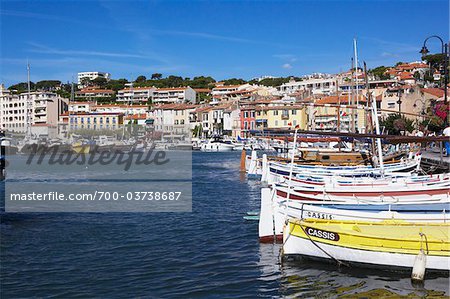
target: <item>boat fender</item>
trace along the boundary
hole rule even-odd
[[[416,257],[414,262],[411,279],[414,281],[423,281],[424,279],[426,267],[426,255],[423,249],[422,250],[421,248],[419,253]]]

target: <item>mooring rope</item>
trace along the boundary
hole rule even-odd
[[[311,238],[306,232],[302,224],[298,223],[298,224],[304,233],[312,243],[314,245],[326,255],[331,259],[336,262],[339,267],[342,265],[348,267],[350,267],[350,264],[347,263],[342,261],[334,257],[329,253],[321,247],[313,240]],[[289,226],[289,233],[285,240],[283,242],[282,247],[280,250],[280,255],[284,255],[283,250],[284,246],[288,240],[291,235],[292,231]],[[289,223],[285,224],[286,225]]]

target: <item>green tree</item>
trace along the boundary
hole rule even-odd
[[[402,131],[406,131],[411,133],[414,129],[414,122],[397,113],[398,114],[391,114],[386,118],[380,122],[381,126],[385,127],[389,134],[395,135],[399,135],[401,130]]]
[[[129,83],[128,82],[128,80],[123,78],[121,79],[114,80],[112,79],[106,84],[106,88],[109,89],[116,91],[120,90],[125,88],[125,84]]]
[[[144,83],[146,80],[147,82],[147,80],[146,76],[142,75],[141,75],[137,77],[135,81],[137,83]]]
[[[92,85],[92,84],[91,80],[87,77],[82,77],[84,78],[81,78],[80,82],[82,86],[87,87]]]
[[[232,78],[230,79],[224,80],[224,85],[238,85],[247,83],[248,82],[240,78]]]
[[[44,80],[36,83],[36,88],[37,90],[48,91],[52,91],[61,86],[61,81],[57,80]]]
[[[426,61],[429,64],[431,64],[431,67],[435,69],[437,69],[443,64],[445,56],[443,55],[445,54],[429,54],[431,55],[426,55],[422,57],[422,60]]]
[[[386,80],[390,78],[390,77],[386,72],[388,69],[388,67],[383,66],[379,66],[373,69],[369,70],[369,73],[373,74],[377,79],[382,80]]]
[[[96,78],[91,81],[93,85],[97,86],[101,88],[102,88],[106,87],[107,83],[107,79],[102,77],[98,77]]]
[[[153,80],[157,80],[162,78],[162,74],[160,73],[154,73],[151,75],[151,79]]]
[[[7,88],[12,91],[16,91],[17,93],[21,93],[29,91],[28,90],[28,83],[26,82],[22,82],[11,86]],[[31,82],[30,83],[30,89],[31,91],[35,91],[36,87],[35,88],[35,83]]]

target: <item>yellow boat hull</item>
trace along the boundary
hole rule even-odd
[[[284,243],[283,250],[286,255],[303,255],[320,257],[368,264],[405,267],[412,267],[416,256],[422,248],[428,256],[428,268],[450,271],[450,249],[449,232],[450,226],[446,224],[418,223],[411,223],[395,221],[372,222],[334,221],[306,219],[308,220],[290,220],[284,230]]]

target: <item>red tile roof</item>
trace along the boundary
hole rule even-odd
[[[133,115],[129,115],[125,117],[125,119],[130,120],[146,119],[147,119],[147,115],[145,114],[135,114]]]
[[[83,89],[81,90],[75,93],[78,93],[76,94],[93,93],[114,93],[114,91],[113,90],[105,89]]]
[[[199,93],[210,93],[211,91],[211,89],[201,88],[194,88],[195,91]]]
[[[156,92],[172,91],[184,91],[189,87],[179,87],[175,88],[160,88],[156,89],[155,93]]]
[[[329,96],[321,98],[315,101],[316,104],[347,104],[349,103],[349,99],[348,95],[344,95],[346,96],[340,96],[338,99],[338,96]],[[366,102],[366,98],[364,96],[360,95],[359,98],[359,102]],[[355,101],[356,103],[356,98]]]
[[[444,90],[439,88],[424,88],[423,87],[422,92],[430,94],[438,98],[443,97],[444,95]]]
[[[408,72],[403,72],[399,74],[399,79],[402,80],[414,79],[414,78],[413,74],[412,74]]]

